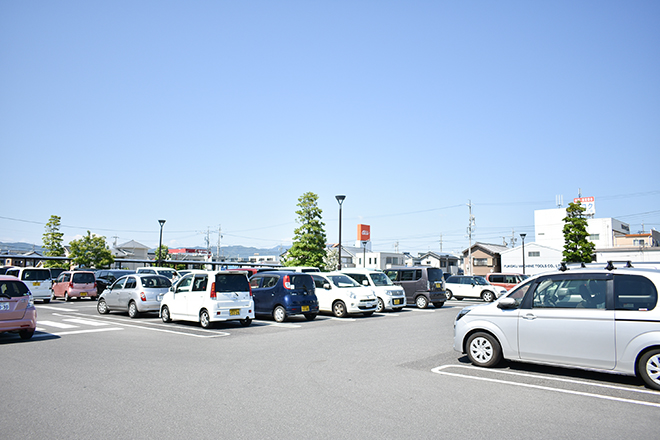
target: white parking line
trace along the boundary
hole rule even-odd
[[[110,324],[98,321],[76,318],[69,318],[67,319],[63,319],[63,321],[70,322],[83,325],[98,326],[106,326]]]
[[[102,329],[96,329],[80,330],[65,332],[53,333],[45,332],[41,334],[34,334],[34,338],[54,336],[59,336],[79,334],[89,333],[93,333],[110,331],[121,330],[125,330],[122,328],[106,328]],[[37,331],[44,331],[37,327]]]
[[[660,393],[648,390],[641,390],[582,381],[521,373],[515,372],[479,368],[474,366],[452,365],[444,365],[431,369],[433,373],[482,381],[506,384],[516,386],[531,388],[596,398],[640,405],[649,406],[660,408],[660,403],[655,403],[615,397],[550,387],[516,382],[506,380],[480,377],[465,374],[445,372],[446,368],[461,368],[470,370],[487,371],[493,373],[516,376],[519,376],[552,381],[573,383],[583,385],[613,389],[646,394],[659,395]]]
[[[78,310],[76,309],[72,309],[57,307],[52,306],[38,305],[37,309],[46,309],[55,310],[63,312],[75,312]]]
[[[41,320],[37,322],[40,325],[50,326],[63,329],[76,328],[79,326],[67,324],[59,322],[49,321],[45,320]]]

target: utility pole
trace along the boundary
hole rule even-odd
[[[442,254],[443,248],[443,237],[441,233],[440,236],[440,241],[439,239],[440,247],[440,251]]]
[[[468,259],[469,275],[472,275],[472,260],[471,256],[472,238],[472,234],[474,230],[475,224],[475,218],[472,213],[472,209],[471,200],[468,201],[469,213],[469,221],[467,229],[468,236],[469,238]]]
[[[219,262],[220,260],[220,256],[221,240],[222,236],[221,231],[221,225],[219,225],[218,230],[217,252],[217,258]]]
[[[515,245],[517,240],[515,236],[515,231],[513,227],[512,229],[512,234],[510,243],[512,248],[515,248]]]

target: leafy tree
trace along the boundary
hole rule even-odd
[[[593,242],[588,241],[587,220],[584,214],[586,208],[579,203],[570,203],[566,211],[568,215],[563,219],[564,223],[563,231],[565,242],[563,254],[565,261],[569,263],[577,263],[581,262],[588,263],[593,261],[595,246]]]
[[[290,248],[284,264],[286,266],[309,266],[321,268],[325,267],[324,260],[326,253],[326,236],[324,228],[325,224],[321,220],[322,211],[317,204],[318,196],[311,192],[307,192],[298,199],[297,207],[301,208],[295,212],[298,216],[297,222],[301,225],[294,230],[294,238],[292,247]]]
[[[155,255],[155,260],[157,261],[162,260],[166,260],[170,258],[168,246],[164,245],[160,247],[156,248]]]
[[[65,250],[63,244],[63,233],[59,232],[61,221],[61,217],[52,214],[49,220],[45,227],[45,231],[42,238],[43,246],[46,250],[44,253],[45,256],[60,257],[65,257]],[[67,267],[68,265],[66,261],[52,260],[46,260],[44,263],[44,267]]]
[[[87,231],[87,235],[78,240],[72,240],[70,243],[71,256],[73,264],[82,267],[107,268],[114,262],[114,258],[106,243],[105,237],[102,236],[92,235],[90,231]]]

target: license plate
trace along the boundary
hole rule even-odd
[[[440,288],[442,287],[442,283],[440,282],[436,282],[435,285],[436,288]]]
[[[394,302],[393,300],[394,305],[397,305],[401,304],[402,300],[400,299],[394,299]]]
[[[39,282],[33,282],[33,286],[40,286],[41,283]]]
[[[236,316],[240,315],[240,309],[230,309],[230,316]]]
[[[0,303],[0,310],[9,310],[9,303]]]
[[[88,294],[85,292],[81,292],[80,295],[82,297],[86,296]]]
[[[309,306],[302,306],[301,309],[302,312],[308,312],[309,310]]]

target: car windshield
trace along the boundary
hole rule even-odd
[[[235,274],[216,274],[215,279],[215,292],[243,292],[250,291],[249,281],[244,273],[237,273]]]
[[[371,278],[375,286],[389,286],[393,285],[393,283],[388,276],[383,273],[371,273]]]
[[[15,281],[0,281],[0,297],[11,298],[20,297],[29,295],[29,291],[27,287],[24,283]]]
[[[43,281],[51,279],[50,271],[47,269],[27,269],[23,271],[22,280],[31,281]]]
[[[160,270],[159,269],[158,274],[166,277],[171,280],[172,279],[176,276],[176,272],[173,270]]]
[[[443,281],[443,272],[441,269],[435,268],[429,268],[428,270],[427,268],[428,276],[428,281],[430,282]]]
[[[72,282],[75,283],[81,283],[88,284],[93,283],[95,282],[95,278],[93,273],[74,273]]]
[[[168,279],[161,276],[144,276],[140,278],[141,280],[142,287],[147,288],[169,288],[171,285],[171,283]]]
[[[331,275],[327,277],[329,278],[334,285],[340,288],[360,287],[360,286],[356,281],[349,277],[345,275]]]

